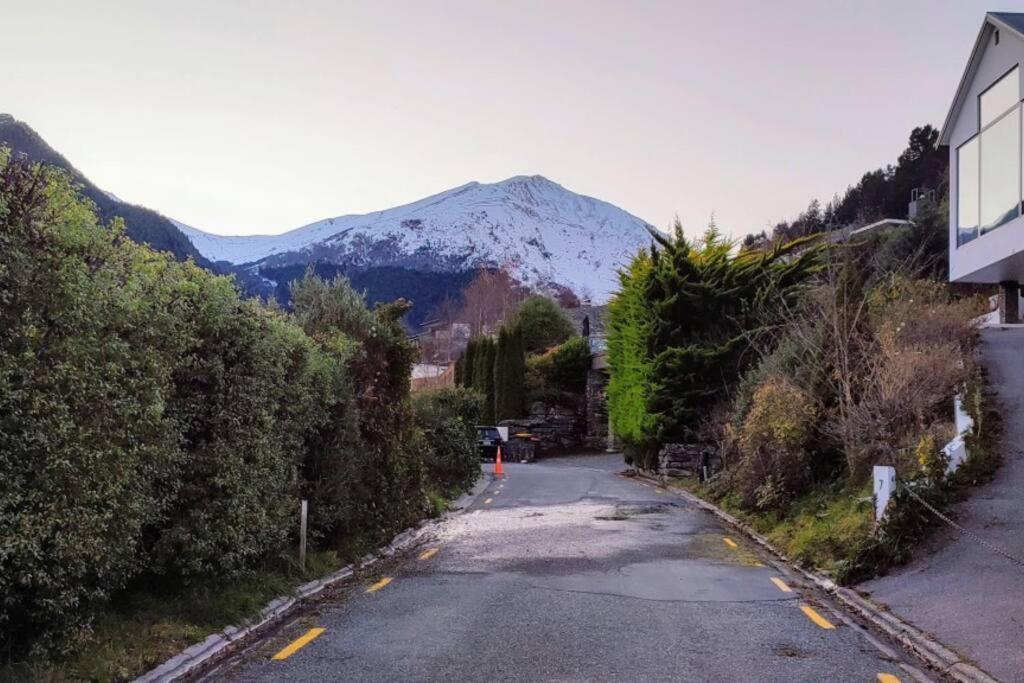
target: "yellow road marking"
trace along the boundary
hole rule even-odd
[[[724,537],[723,540],[726,544],[732,548],[737,548],[738,544],[730,538],[728,537]]]
[[[810,606],[805,604],[801,604],[800,608],[808,618],[821,628],[826,629],[835,629],[834,625],[822,616]]]
[[[489,504],[493,502],[493,498],[487,498],[486,500],[485,498],[484,504]]]
[[[383,588],[392,582],[394,580],[390,577],[382,577],[381,579],[367,588],[366,591],[368,593],[373,593]]]
[[[429,559],[438,553],[438,548],[430,548],[425,550],[420,554],[418,559],[422,561]]]
[[[878,673],[877,676],[879,683],[901,683],[900,679],[896,676],[888,673]]]
[[[274,655],[272,659],[280,661],[286,659],[313,640],[323,633],[326,629],[317,627],[310,629],[307,633],[297,639]]]
[[[775,577],[771,577],[771,581],[783,592],[789,593],[794,591],[784,582],[780,579]]]

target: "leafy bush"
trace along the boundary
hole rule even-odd
[[[742,456],[737,476],[739,491],[745,506],[763,510],[784,508],[798,495],[804,492],[811,482],[808,446],[817,415],[811,399],[786,378],[777,376],[764,381],[755,392],[751,406],[743,423],[738,441]]]
[[[521,303],[514,314],[513,323],[521,328],[524,348],[527,353],[541,353],[567,340],[575,331],[572,324],[555,302],[545,296],[535,295],[528,298]]]
[[[173,592],[176,586],[251,573],[285,552],[293,541],[300,498],[309,498],[312,545],[340,549],[377,541],[428,511],[427,476],[421,453],[412,445],[418,433],[409,398],[410,370],[418,354],[399,321],[410,305],[402,301],[370,309],[344,278],[327,282],[310,274],[294,287],[295,315],[240,299],[233,282],[128,241],[122,224],[99,225],[92,205],[81,199],[65,175],[0,153],[0,521],[0,650],[42,655],[72,650],[88,632],[90,620],[102,603],[134,579]],[[437,409],[438,442],[453,450],[430,455],[433,472],[454,488],[465,481],[473,418],[465,400],[450,399]]]
[[[78,198],[65,174],[12,161],[0,149],[0,473],[0,596],[0,646],[12,639],[33,643],[35,651],[72,644],[84,631],[91,604],[106,598],[145,566],[143,543],[146,527],[160,519],[177,490],[173,473],[182,461],[174,424],[166,409],[173,361],[187,341],[171,313],[178,292],[170,275],[180,266],[124,239],[121,223],[107,230],[98,225],[92,205]]]
[[[482,410],[483,397],[471,390],[463,388],[442,388],[416,394],[413,400],[416,425],[421,431],[422,449],[429,485],[446,495],[455,495],[471,487],[479,475],[480,465],[476,429]]]
[[[580,337],[574,337],[560,345],[552,348],[544,353],[528,357],[526,365],[526,387],[534,397],[540,392],[555,392],[576,395],[581,395],[585,392],[587,375],[591,365],[591,353],[587,339]]]

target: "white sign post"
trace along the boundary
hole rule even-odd
[[[891,498],[895,491],[896,485],[896,471],[894,467],[890,466],[876,466],[873,467],[873,484],[874,494],[875,516],[876,524],[880,522],[884,517]]]
[[[306,557],[307,514],[308,510],[308,500],[302,499],[300,509],[300,532],[299,559],[300,567],[304,570],[306,565],[305,561]]]

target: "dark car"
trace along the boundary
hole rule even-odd
[[[504,443],[499,430],[494,426],[477,426],[480,457],[483,459],[493,461],[496,457],[497,448]]]

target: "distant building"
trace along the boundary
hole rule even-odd
[[[1000,321],[1012,323],[1019,322],[1020,284],[1024,279],[1024,217],[1022,213],[1022,112],[1022,62],[1024,58],[1024,13],[989,12],[985,17],[941,133],[940,144],[948,147],[950,155],[950,243],[949,252],[950,278],[952,282],[1000,284]]]
[[[422,360],[431,363],[450,364],[459,358],[468,343],[470,336],[470,327],[468,323],[453,322],[436,319],[430,319],[421,323],[420,331],[413,336],[420,348]]]

